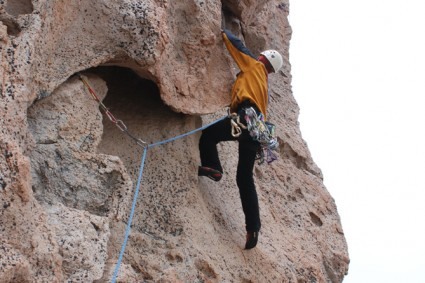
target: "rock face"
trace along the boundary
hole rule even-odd
[[[118,276],[119,282],[341,282],[348,269],[349,260],[346,243],[335,203],[324,186],[321,171],[314,163],[299,130],[297,104],[291,93],[291,78],[288,52],[291,29],[287,21],[289,1],[265,0],[258,1],[202,0],[175,1],[161,0],[78,1],[16,0],[0,0],[0,216],[0,282],[109,282],[121,248],[138,174],[142,149],[101,111],[79,78],[81,73],[115,118],[123,122],[132,135],[149,143],[166,139],[194,129],[225,114],[225,106],[229,104],[229,90],[238,70],[226,51],[219,31],[223,25],[242,38],[254,54],[269,48],[280,50],[285,58],[284,68],[269,78],[270,96],[269,119],[278,126],[280,158],[269,166],[256,166],[255,175],[263,225],[258,246],[250,251],[243,250],[245,233],[243,215],[235,179],[238,146],[231,142],[218,145],[225,173],[220,183],[197,177],[199,133],[149,150],[130,236]]]

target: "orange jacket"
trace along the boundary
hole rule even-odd
[[[231,92],[231,98],[230,111],[235,112],[239,104],[247,99],[254,104],[255,104],[264,116],[266,119],[266,111],[268,104],[268,76],[266,68],[263,63],[254,58],[247,48],[243,45],[241,41],[226,30],[222,34],[225,45],[229,52],[241,71],[238,75]]]

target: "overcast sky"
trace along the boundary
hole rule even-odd
[[[351,262],[344,283],[425,283],[425,1],[417,0],[361,0],[355,1],[333,0],[316,1],[312,0],[292,0],[290,4],[290,21],[293,31],[290,49],[293,80],[293,93],[301,108],[300,121],[303,137],[308,144],[314,160],[323,171],[325,185],[335,199],[348,244]]]

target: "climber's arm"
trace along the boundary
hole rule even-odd
[[[232,57],[240,69],[243,73],[256,59],[254,55],[250,51],[243,43],[240,39],[235,36],[228,30],[223,30],[222,34],[225,45],[229,52]]]

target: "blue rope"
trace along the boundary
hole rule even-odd
[[[205,129],[210,126],[219,122],[227,118],[228,117],[227,115],[219,119],[201,127],[186,133],[169,139],[162,141],[161,141],[148,145],[148,148],[150,148],[168,143],[174,141],[183,137],[185,137],[194,133]]]
[[[138,180],[137,183],[132,203],[132,206],[125,233],[124,240],[122,246],[116,266],[113,275],[112,282],[115,283],[118,273],[123,257],[127,243],[128,238],[130,233],[132,220],[133,218],[139,192],[139,189],[141,184],[144,166],[145,161],[147,153],[147,147],[144,148],[144,149],[140,167]]]
[[[126,228],[125,234],[118,260],[116,264],[111,282],[115,283],[117,278],[120,266],[122,262],[123,257],[131,229],[131,226],[134,214],[138,196],[140,187],[142,180],[143,172],[148,148],[150,148],[174,141],[180,138],[185,137],[194,133],[205,129],[210,126],[219,122],[227,118],[227,115],[219,119],[206,125],[186,133],[169,139],[151,144],[144,147],[143,153],[140,166],[138,179],[134,195],[130,214]]]

